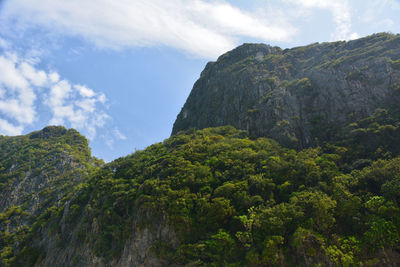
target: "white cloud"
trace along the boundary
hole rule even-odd
[[[27,101],[21,101],[20,99],[12,98],[11,99],[1,100],[0,101],[0,112],[2,112],[7,117],[16,120],[18,123],[23,124],[30,124],[34,121],[35,117],[35,111],[31,103],[27,106],[23,103]],[[33,98],[33,99],[37,97],[33,94],[30,94],[29,97]]]
[[[57,83],[59,81],[60,77],[58,73],[56,72],[52,72],[48,75],[49,77],[50,82],[55,83]]]
[[[165,45],[183,50],[193,55],[208,58],[214,58],[224,52],[235,47],[242,37],[248,37],[267,42],[274,41],[289,41],[295,33],[295,28],[288,25],[283,25],[260,15],[256,12],[246,12],[224,1],[186,0],[112,0],[85,1],[81,0],[43,0],[39,1],[31,0],[17,0],[9,2],[4,11],[5,20],[16,21],[26,26],[34,25],[65,34],[82,36],[100,47],[119,49],[124,47]]]
[[[16,67],[15,65],[16,61],[15,55],[4,57],[6,56],[0,56],[0,85],[2,85],[8,88],[13,90],[20,89],[28,87],[29,83],[28,82],[22,74]]]
[[[83,130],[90,140],[96,136],[96,128],[103,127],[109,117],[102,109],[99,109],[99,105],[103,104],[102,99],[103,93],[97,94],[92,89],[79,85],[72,85],[66,80],[62,80],[50,87],[50,91],[45,101],[52,111],[53,116],[49,124],[66,124],[66,123],[79,130]]]
[[[9,135],[18,135],[22,134],[23,128],[22,126],[16,126],[3,119],[0,118],[0,134]]]
[[[71,91],[71,86],[67,80],[61,80],[61,81],[54,85],[50,88],[50,95],[48,99],[49,100],[48,104],[55,109],[55,113],[56,111],[57,113],[56,107],[62,107],[64,104],[64,100],[69,97],[69,95]],[[59,113],[60,113],[60,116],[64,116],[62,112],[57,112]]]
[[[76,104],[82,111],[89,112],[94,112],[96,107],[96,103],[98,100],[94,98],[87,98],[76,102]]]
[[[97,98],[99,102],[104,104],[107,100],[106,96],[102,93],[100,93]]]
[[[113,129],[115,130],[113,132],[115,137],[121,140],[125,140],[128,138],[117,129]]]
[[[354,39],[354,37],[359,35],[357,33],[351,32],[351,19],[352,21],[351,12],[351,8],[349,4],[348,0],[286,0],[286,2],[300,6],[309,9],[317,9],[328,10],[332,15],[333,21],[335,25],[335,29],[333,33],[331,33],[331,41],[342,40]]]
[[[352,33],[348,38],[348,40],[352,40],[360,38],[359,34],[357,33]]]
[[[24,62],[20,64],[20,69],[22,73],[26,78],[30,80],[33,85],[38,86],[43,86],[46,82],[48,78],[46,73],[42,70],[37,70],[31,65],[25,62]]]
[[[33,122],[35,118],[35,111],[33,106],[36,96],[27,78],[20,69],[21,64],[18,64],[16,56],[13,54],[8,56],[0,56],[0,87],[2,92],[0,94],[0,111],[5,116],[13,119],[22,124],[29,124]]]
[[[90,89],[85,86],[79,85],[75,85],[75,87],[83,97],[91,97],[95,96],[95,95],[94,91]]]
[[[52,115],[48,124],[64,125],[68,127],[73,127],[87,135],[89,139],[93,139],[96,135],[97,129],[103,127],[109,118],[105,111],[106,96],[102,93],[98,93],[86,86],[74,84],[65,79],[60,79],[60,75],[56,72],[47,72],[36,67],[37,60],[33,60],[19,57],[15,52],[5,51],[0,57],[0,134],[12,135],[21,134],[27,125],[31,125],[36,121],[41,119],[38,109],[43,110],[47,109],[46,113]]]

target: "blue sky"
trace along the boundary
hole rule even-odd
[[[169,137],[175,119],[206,63],[215,60],[222,54],[245,42],[260,42],[287,48],[318,42],[348,40],[379,32],[400,33],[400,0],[241,0],[231,1],[217,0],[69,0],[0,0],[0,134],[5,135],[25,134],[48,125],[62,125],[75,128],[89,138],[93,154],[108,161],[128,154]]]

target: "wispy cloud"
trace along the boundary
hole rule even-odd
[[[75,128],[81,131],[91,139],[95,138],[97,129],[103,127],[110,117],[106,112],[105,106],[106,98],[104,94],[96,92],[86,86],[72,83],[66,79],[61,79],[59,73],[52,71],[47,71],[37,68],[35,64],[36,60],[20,57],[17,53],[6,50],[0,53],[0,134],[13,135],[22,134],[25,127],[32,124],[36,121],[41,119],[38,109],[46,109],[51,118],[46,124],[64,125]]]
[[[387,29],[395,29],[393,21],[385,16],[386,12],[400,9],[399,1],[393,0],[306,0],[255,1],[247,4],[253,8],[244,9],[233,0],[92,0],[13,0],[4,5],[0,19],[0,29],[3,24],[2,31],[16,32],[33,27],[42,31],[53,32],[55,36],[78,36],[102,48],[120,49],[134,47],[165,46],[172,47],[198,57],[213,59],[244,41],[260,41],[268,43],[290,43],[300,39],[313,39],[300,34],[305,31],[302,24],[308,17],[313,18],[323,16],[321,22],[329,31],[331,41],[353,39],[358,37],[358,32],[353,30],[353,25],[362,22],[377,23]],[[70,54],[80,54],[79,49],[72,48]],[[0,48],[4,40],[0,39]],[[326,16],[326,11],[332,15]],[[375,27],[378,32],[380,27]]]
[[[0,37],[0,48],[7,49],[9,47],[9,43],[4,39]]]
[[[126,140],[128,138],[117,129],[114,129],[113,134],[114,132],[114,136],[118,139],[122,140]]]
[[[253,38],[266,42],[290,40],[296,32],[294,27],[270,21],[256,12],[246,12],[224,1],[186,0],[112,0],[85,1],[79,0],[43,0],[39,1],[31,0],[14,0],[7,5],[4,14],[4,20],[18,21],[20,26],[36,25],[60,33],[83,37],[101,47],[112,48],[116,49],[135,46],[151,46],[164,45],[183,50],[192,55],[207,58],[214,58],[224,52],[236,46],[242,37]]]
[[[348,0],[285,0],[285,2],[289,3],[296,6],[300,6],[307,9],[320,9],[329,11],[331,13],[333,22],[335,26],[335,30],[331,34],[331,41],[342,40],[354,39],[358,37],[358,34],[354,32],[351,32],[352,21],[351,10]]]
[[[128,139],[127,138],[118,128],[114,128],[111,133],[108,133],[101,136],[101,138],[106,145],[107,145],[109,149],[114,150],[115,146],[114,148],[115,141],[120,140],[124,141]]]
[[[386,31],[398,31],[398,26],[395,18],[399,16],[397,16],[394,18],[388,14],[391,11],[398,14],[398,11],[400,11],[400,2],[395,0],[390,0],[372,1],[370,0],[363,3],[365,8],[360,16],[360,21],[363,23],[372,27],[374,31],[382,31],[382,29]]]

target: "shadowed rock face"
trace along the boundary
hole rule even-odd
[[[400,35],[381,33],[353,41],[316,44],[284,50],[262,44],[245,44],[219,57],[217,61],[208,63],[192,90],[173,126],[172,134],[191,128],[199,129],[213,126],[230,125],[240,129],[248,130],[251,136],[257,137],[264,136],[274,138],[284,145],[296,148],[301,148],[315,145],[320,140],[333,140],[339,137],[341,128],[353,122],[369,116],[378,108],[386,108],[393,113],[400,98]]]

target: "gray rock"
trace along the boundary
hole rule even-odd
[[[301,148],[315,145],[319,139],[330,140],[336,137],[340,128],[352,122],[369,116],[378,108],[393,105],[399,98],[400,90],[394,90],[400,85],[400,72],[396,62],[400,57],[400,35],[382,33],[352,41],[316,44],[284,50],[262,44],[245,44],[219,57],[217,61],[208,63],[192,90],[173,126],[172,134],[192,128],[200,129],[213,126],[231,125],[239,129],[247,130],[254,137],[271,137],[288,147]]]

